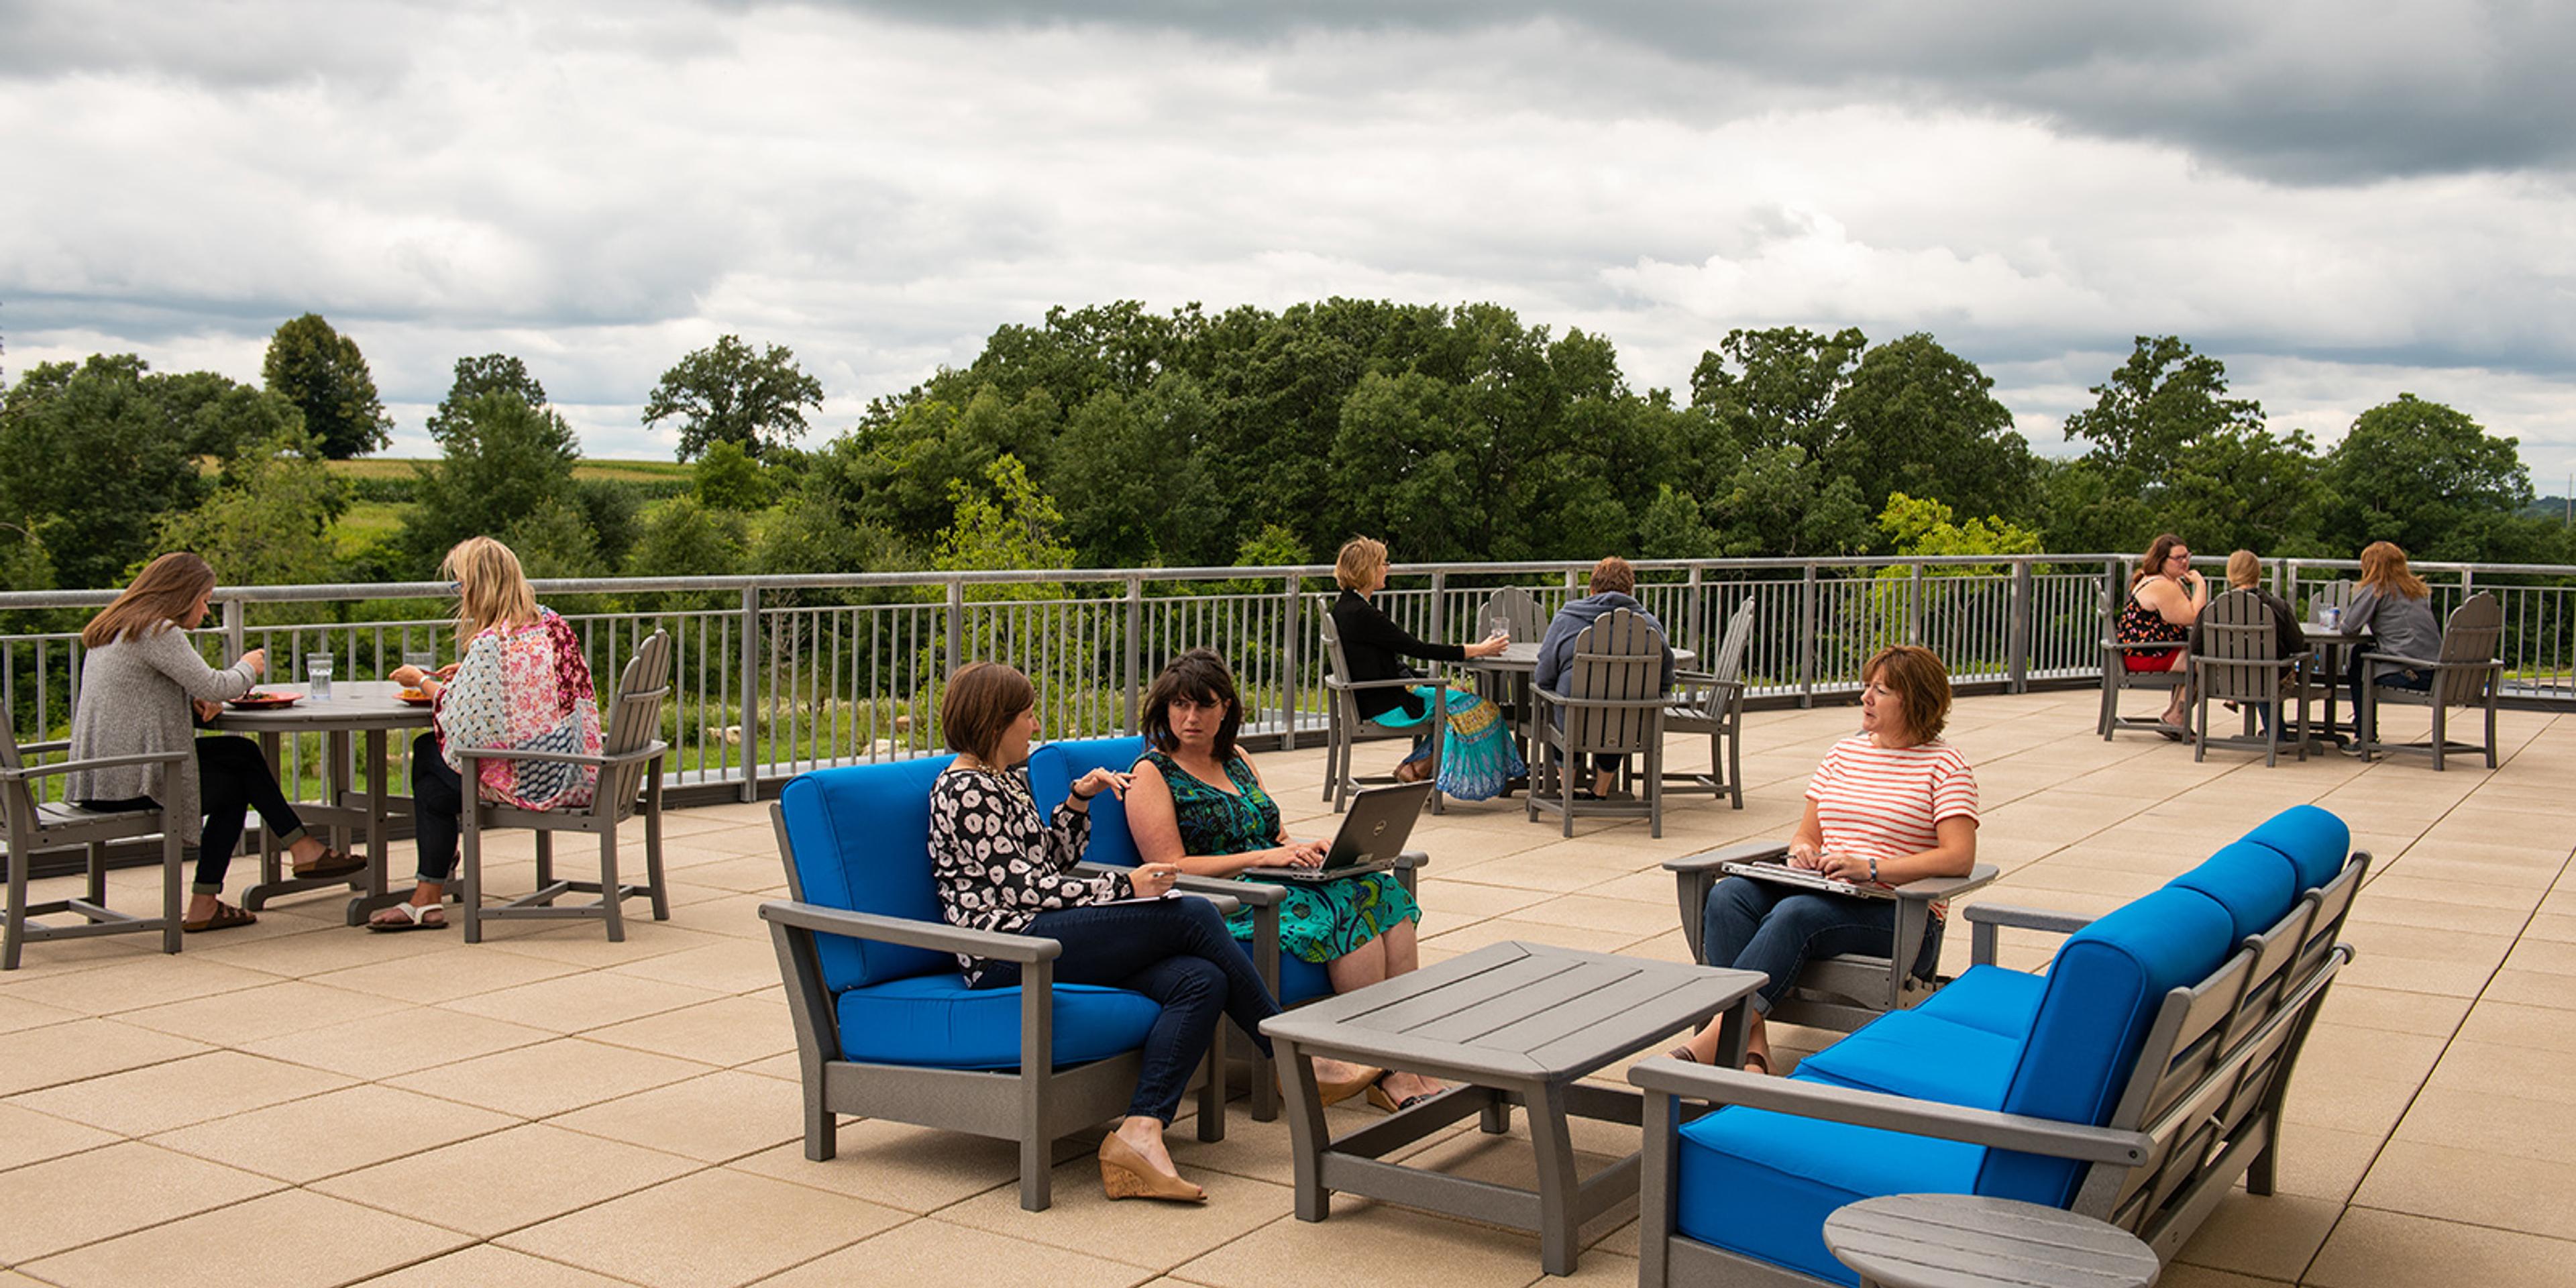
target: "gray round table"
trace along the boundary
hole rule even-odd
[[[2151,1288],[2160,1274],[2160,1263],[2151,1250],[2136,1237],[2098,1220],[2049,1207],[2005,1199],[1946,1194],[1917,1194],[1873,1198],[1844,1206],[1828,1217],[1822,1232],[1827,1249],[1858,1274],[1865,1288]]]
[[[364,873],[324,878],[296,878],[286,868],[272,841],[264,836],[262,847],[262,880],[244,893],[244,906],[257,911],[270,897],[341,886],[359,891],[346,912],[349,925],[360,925],[370,912],[403,896],[388,895],[385,857],[386,823],[395,799],[388,791],[387,732],[429,726],[433,719],[429,706],[404,703],[398,696],[402,686],[389,681],[340,681],[326,700],[312,697],[309,685],[263,684],[262,688],[295,688],[307,695],[292,707],[257,710],[227,708],[209,726],[220,731],[256,735],[273,770],[277,767],[279,739],[292,734],[326,735],[325,800],[319,803],[295,802],[298,814],[310,828],[329,828],[337,835],[364,832],[367,863]],[[351,772],[353,759],[366,767],[364,791],[357,791]],[[355,736],[364,735],[365,755],[351,756]]]

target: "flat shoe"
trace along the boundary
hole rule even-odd
[[[1359,1073],[1346,1081],[1336,1082],[1317,1080],[1321,1103],[1326,1107],[1351,1098],[1375,1087],[1376,1083],[1385,1076],[1386,1070],[1370,1066],[1359,1066]]]
[[[198,921],[181,921],[181,931],[190,934],[224,930],[255,924],[258,919],[256,915],[242,908],[219,902],[214,912],[206,919]]]
[[[365,872],[368,863],[361,858],[326,849],[323,855],[309,867],[294,867],[291,874],[297,879],[317,879],[344,876]]]
[[[444,930],[448,924],[441,909],[434,905],[416,905],[406,902],[392,905],[387,910],[398,914],[397,919],[381,921],[371,917],[366,924],[371,933],[397,933],[421,930]]]
[[[1121,1138],[1113,1134],[1104,1139],[1097,1156],[1105,1194],[1111,1200],[1142,1198],[1179,1202],[1204,1203],[1207,1196],[1201,1187],[1154,1169],[1141,1154]]]
[[[1366,1097],[1369,1104],[1389,1114],[1399,1113],[1435,1098],[1440,1092],[1421,1092],[1398,1101],[1381,1086],[1373,1083],[1367,1088]]]

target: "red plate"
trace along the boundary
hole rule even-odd
[[[256,710],[279,709],[292,706],[304,697],[299,691],[268,690],[255,692],[242,698],[234,699],[229,702],[230,707],[239,710]]]

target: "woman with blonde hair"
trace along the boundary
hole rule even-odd
[[[265,667],[265,650],[252,649],[231,667],[218,671],[203,660],[185,634],[202,623],[217,578],[207,561],[191,552],[171,552],[154,559],[82,632],[81,698],[73,717],[69,756],[80,760],[192,749],[195,757],[172,772],[162,762],[76,771],[67,777],[66,795],[85,809],[114,813],[170,805],[175,816],[190,822],[203,815],[191,901],[182,918],[182,930],[194,934],[254,924],[256,915],[221,901],[228,865],[243,833],[248,808],[257,807],[268,831],[288,848],[298,878],[343,876],[363,870],[365,862],[342,855],[307,834],[255,742],[238,736],[195,738],[191,719],[208,720],[221,711],[221,702],[247,694]]]
[[[1397,766],[1396,777],[1409,783],[1438,775],[1439,790],[1462,800],[1482,800],[1501,794],[1509,780],[1527,774],[1492,703],[1472,693],[1449,691],[1443,763],[1433,765],[1428,727],[1431,688],[1419,687],[1364,689],[1355,695],[1360,716],[1391,729],[1419,729],[1412,752]],[[1457,662],[1501,653],[1509,641],[1498,635],[1465,646],[1425,642],[1398,625],[1371,601],[1385,587],[1390,564],[1385,544],[1361,535],[1346,542],[1337,554],[1335,577],[1343,590],[1330,611],[1351,675],[1345,678],[1360,682],[1409,678],[1415,674],[1401,659],[1408,657],[1437,662]]]
[[[2429,585],[2410,571],[2407,553],[2393,542],[2379,540],[2360,552],[2361,577],[2351,603],[2342,610],[2339,627],[2347,635],[2371,634],[2375,641],[2370,649],[2354,648],[2348,675],[2354,711],[2361,711],[2365,665],[2371,668],[2369,682],[2379,686],[2420,690],[2428,688],[2433,673],[2388,663],[2365,664],[2362,654],[2373,651],[2415,658],[2438,658],[2441,647],[2441,629],[2431,609]]]
[[[591,674],[577,636],[557,613],[537,604],[515,553],[491,538],[473,537],[450,550],[440,566],[459,594],[458,631],[460,663],[433,673],[406,664],[390,677],[431,696],[435,725],[413,743],[413,810],[419,867],[411,900],[379,911],[368,923],[371,930],[390,932],[445,928],[440,899],[456,863],[464,795],[462,748],[527,750],[598,755],[602,729]],[[537,810],[587,805],[596,786],[596,767],[523,760],[482,760],[475,789],[481,801]]]

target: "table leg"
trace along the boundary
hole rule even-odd
[[[1329,1194],[1323,1189],[1320,1176],[1322,1152],[1330,1142],[1311,1056],[1292,1042],[1274,1038],[1274,1062],[1284,1082],[1285,1111],[1291,1138],[1295,1193],[1295,1214],[1300,1221],[1321,1222],[1329,1215]]]
[[[1576,1204],[1578,1184],[1567,1110],[1566,1087],[1557,1082],[1525,1091],[1532,1139],[1536,1151],[1538,1207],[1543,1270],[1550,1275],[1571,1275],[1579,1253]]]
[[[1722,1012],[1715,1067],[1742,1070],[1746,1061],[1749,1043],[1752,1002],[1750,995]]]
[[[362,925],[373,911],[389,904],[386,837],[388,820],[386,778],[390,771],[386,755],[387,734],[383,729],[369,729],[366,734],[368,796],[367,817],[367,865],[364,894],[352,899],[345,915],[347,925]]]
[[[261,881],[244,892],[242,903],[247,910],[258,911],[274,898],[308,891],[359,887],[366,878],[357,874],[334,877],[307,878],[294,876],[273,836],[263,826],[261,853]],[[336,731],[328,735],[325,774],[326,807],[337,808],[337,790],[347,783],[343,762],[348,744],[346,731]],[[260,736],[263,753],[274,775],[278,762],[279,734],[264,731]],[[336,823],[327,830],[335,842],[345,844],[347,828]]]

